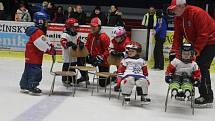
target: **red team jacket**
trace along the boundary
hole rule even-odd
[[[43,31],[39,29],[37,29],[30,37],[28,42],[26,43],[25,58],[25,62],[29,64],[42,64],[43,56],[44,52],[40,50],[35,46],[33,42],[43,35],[45,35]]]
[[[178,58],[179,54],[179,49],[183,39],[184,36],[187,40],[189,42],[194,46],[195,51],[199,54],[205,46],[215,44],[215,20],[211,17],[208,14],[208,13],[200,8],[193,6],[188,5],[185,10],[183,14],[181,16],[177,17],[174,18],[174,33],[172,49],[171,51],[177,52],[176,53]]]
[[[125,40],[124,40],[121,42],[119,43],[115,41],[117,40],[113,39],[112,38],[112,43],[114,48],[113,49],[118,52],[125,52],[126,45],[131,42],[131,39],[130,38],[126,36]]]
[[[104,63],[100,66],[103,66],[108,67],[107,58],[109,55],[109,51],[108,49],[110,44],[110,40],[108,36],[104,33],[100,33],[98,37],[97,38],[96,40],[96,35],[91,33],[89,34],[88,35],[87,40],[85,45],[89,52],[91,56],[96,57],[98,55],[99,55],[103,56],[104,60]]]

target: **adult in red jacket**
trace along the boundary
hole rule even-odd
[[[110,40],[106,33],[101,32],[101,23],[100,19],[96,17],[92,19],[90,24],[91,26],[91,33],[89,33],[87,38],[86,45],[85,45],[88,50],[90,54],[88,58],[87,59],[88,63],[92,64],[94,66],[98,66],[100,72],[109,72],[109,66],[107,62],[107,58],[109,54],[109,50],[108,49],[110,44]],[[99,85],[103,87],[106,86],[105,83],[105,79],[101,79],[100,77],[99,81]],[[108,80],[107,82],[109,82]]]
[[[126,52],[126,45],[131,42],[131,40],[127,35],[126,37],[126,32],[124,28],[124,27],[119,26],[119,27],[114,28],[114,30],[112,32],[114,38],[110,41],[112,42],[110,45],[110,51],[111,55],[118,57],[124,57],[126,53],[125,50]]]
[[[171,52],[175,52],[176,53],[176,57],[179,57],[179,53],[180,49],[179,49],[183,42],[183,38],[185,38],[188,42],[192,44],[196,52],[197,60],[197,62],[200,68],[202,76],[201,81],[199,88],[200,97],[199,97],[195,99],[195,103],[199,106],[203,106],[214,103],[213,102],[213,92],[211,88],[211,82],[209,69],[215,55],[215,22],[213,18],[209,16],[207,12],[198,7],[189,5],[186,4],[186,0],[172,0],[171,6],[168,7],[168,9],[175,13],[174,24],[174,31],[175,29],[172,48]]]
[[[37,87],[42,79],[42,70],[41,65],[42,67],[43,54],[46,53],[53,55],[57,54],[56,53],[53,45],[46,39],[47,21],[49,19],[46,14],[45,14],[41,12],[37,12],[34,14],[34,18],[35,26],[28,27],[28,28],[26,31],[26,35],[31,37],[28,39],[30,40],[26,43],[25,56],[25,67],[20,83],[21,92],[28,93],[26,92],[30,92],[30,94],[40,94],[41,92],[42,91],[38,88]]]

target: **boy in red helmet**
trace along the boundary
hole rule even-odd
[[[71,57],[70,54],[70,49],[76,50],[78,45],[80,49],[83,49],[84,47],[84,43],[80,41],[77,35],[76,28],[77,30],[78,24],[78,20],[77,20],[73,18],[70,18],[66,20],[65,25],[65,29],[62,35],[60,40],[62,47],[63,65],[62,70],[64,71],[68,71],[69,66],[75,66],[76,64],[79,65],[84,65],[81,63],[84,63],[82,59],[83,58],[79,58]],[[70,86],[72,82],[72,78],[76,79],[75,78],[75,77],[66,76],[62,76],[62,81],[65,86]],[[81,71],[80,72],[82,76],[82,80],[84,78],[87,82],[89,79],[88,77],[86,73],[87,72]],[[72,71],[76,71],[73,69],[69,70]]]
[[[137,42],[133,42],[129,43],[127,54],[127,57],[123,59],[122,60],[120,65],[117,71],[118,75],[119,75],[118,80],[122,80],[122,81],[118,81],[118,83],[120,82],[121,84],[121,88],[122,94],[124,97],[124,101],[126,102],[130,102],[130,96],[135,85],[136,85],[137,95],[140,96],[141,96],[141,101],[145,103],[145,102],[148,103],[151,101],[149,97],[148,99],[148,91],[149,81],[147,75],[148,77],[148,73],[147,66],[145,60],[140,57],[140,54],[142,50],[142,46]]]

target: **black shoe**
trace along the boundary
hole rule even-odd
[[[204,97],[201,96],[195,99],[195,107],[205,108],[209,108],[213,106],[213,100],[208,99]]]
[[[33,95],[40,95],[42,93],[42,89],[41,91],[40,89],[36,87],[36,88],[29,89],[29,93]]]
[[[115,92],[119,92],[120,90],[120,86],[116,85],[115,87],[114,85],[114,90]]]

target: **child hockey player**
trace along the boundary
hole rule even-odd
[[[74,19],[75,18],[70,18],[66,20],[65,25],[65,29],[62,35],[60,40],[62,48],[63,64],[62,71],[68,71],[69,66],[75,66],[76,64],[81,65],[81,63],[84,63],[82,59],[81,61],[81,58],[77,58],[73,57],[70,56],[70,49],[76,50],[79,45],[80,50],[84,48],[84,43],[80,41],[79,41],[76,30],[78,26],[78,20]],[[74,78],[76,77],[62,76],[62,81],[65,86],[70,86],[72,82],[72,78],[76,79]],[[84,76],[86,80],[88,80],[88,76],[87,76],[86,72],[81,71],[82,79]],[[76,71],[73,69],[69,71]]]
[[[181,97],[185,99],[186,100],[190,97],[192,92],[193,86],[197,86],[201,78],[201,75],[200,70],[197,64],[194,60],[194,50],[191,44],[186,44],[186,43],[181,46],[180,58],[176,58],[172,60],[170,64],[168,66],[166,72],[165,81],[169,84],[171,91],[172,96],[177,97]]]
[[[118,80],[123,80],[121,82],[122,95],[124,96],[124,101],[129,103],[132,90],[136,84],[137,95],[140,96],[141,96],[141,101],[144,102],[148,102],[152,101],[147,97],[148,93],[149,80],[147,78],[148,74],[146,62],[140,56],[140,52],[141,54],[142,47],[139,43],[135,42],[131,42],[129,45],[128,52],[128,57],[127,57],[123,59],[122,60],[117,72],[118,72],[119,78],[118,76]],[[121,81],[117,81],[119,82]]]
[[[120,58],[124,58],[126,53],[126,45],[131,42],[131,40],[127,35],[126,37],[126,32],[124,28],[124,27],[119,26],[119,27],[114,28],[114,30],[112,32],[114,38],[110,41],[112,42],[110,45],[110,54],[113,56]],[[116,85],[114,88],[114,91],[119,91],[120,87],[120,85]],[[114,80],[116,80],[116,78],[111,78]]]
[[[114,38],[110,41],[112,42],[110,45],[110,51],[111,55],[119,57],[124,57],[126,48],[126,45],[131,42],[131,40],[127,35],[126,37],[126,32],[124,28],[124,27],[119,26],[119,27],[114,28],[114,30],[112,32]]]
[[[47,25],[49,18],[46,14],[40,12],[36,12],[33,17],[35,24],[35,26],[28,27],[28,28],[26,31],[26,35],[31,37],[28,39],[30,40],[26,43],[25,56],[25,67],[20,83],[21,92],[27,93],[30,92],[30,94],[34,94],[36,95],[41,93],[42,91],[38,88],[37,87],[42,79],[42,67],[41,69],[43,57],[44,52],[55,56],[56,52],[53,45],[48,41],[46,37]]]

